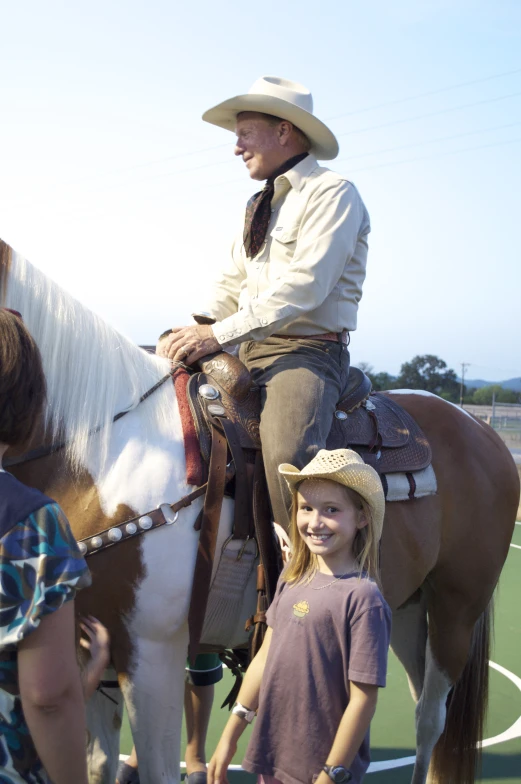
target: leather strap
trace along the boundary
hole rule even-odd
[[[248,480],[247,469],[243,451],[238,436],[235,425],[229,419],[222,417],[217,418],[223,428],[235,467],[235,486],[234,519],[232,535],[234,539],[245,540],[255,534],[252,517],[251,484]]]
[[[268,605],[273,600],[280,571],[280,566],[277,562],[274,534],[271,522],[272,518],[266,481],[264,466],[261,453],[257,451],[255,461],[253,492],[253,513],[255,525],[255,533],[259,549],[260,559],[264,569],[266,583],[265,588]]]
[[[212,442],[209,471],[209,476],[202,517],[188,618],[189,638],[188,658],[190,663],[194,664],[198,651],[207,605],[220,518],[225,486],[227,457],[227,444],[226,437],[216,421],[213,417],[210,421],[212,429]]]
[[[250,655],[252,659],[261,647],[266,631],[266,612],[274,596],[279,571],[275,553],[274,538],[271,523],[271,512],[269,504],[264,468],[261,453],[257,452],[254,472],[253,495],[253,510],[255,526],[255,533],[260,555],[260,562],[257,568],[257,606],[255,614],[248,619],[245,628],[248,632],[253,625],[253,632],[250,639]]]

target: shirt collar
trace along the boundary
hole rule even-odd
[[[284,179],[286,179],[294,190],[299,191],[302,187],[306,178],[318,167],[318,163],[316,159],[313,155],[309,154],[304,160],[299,162],[296,166],[289,170],[275,179],[275,188],[277,192],[277,185]]]

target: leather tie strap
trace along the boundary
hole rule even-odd
[[[239,440],[235,425],[230,420],[223,417],[218,417],[219,421],[223,428],[235,467],[235,491],[233,537],[235,539],[245,540],[255,535],[253,523],[251,496],[251,484],[248,477],[244,453]]]
[[[212,429],[212,442],[209,471],[209,476],[202,516],[201,525],[188,618],[189,636],[188,656],[190,663],[194,664],[199,648],[200,641],[208,600],[220,518],[226,478],[227,448],[227,442],[224,434],[213,419],[211,423]]]

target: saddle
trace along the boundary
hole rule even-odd
[[[364,461],[373,467],[380,475],[421,471],[430,465],[432,456],[428,441],[418,424],[407,412],[385,393],[373,392],[370,380],[362,370],[353,366],[350,370],[347,392],[338,404],[326,445],[328,449],[351,448],[358,452]],[[201,363],[202,371],[191,377],[188,383],[188,399],[195,425],[204,462],[208,464],[211,447],[210,420],[214,416],[224,417],[233,423],[238,441],[243,450],[260,450],[259,426],[260,414],[260,390],[252,384],[249,372],[236,356],[223,353]]]
[[[247,621],[246,630],[253,628],[250,647],[252,654],[258,650],[265,632],[265,613],[272,599],[281,565],[272,530],[267,490],[263,470],[259,429],[261,401],[259,388],[254,385],[248,370],[236,356],[223,352],[200,361],[201,371],[189,377],[186,394],[208,480],[206,507],[210,490],[216,482],[214,469],[216,444],[221,443],[220,472],[222,477],[227,454],[236,474],[232,487],[220,479],[220,499],[224,493],[233,493],[235,498],[232,538],[245,541],[254,538],[257,543],[260,562],[257,568],[257,610]],[[388,488],[387,474],[405,474],[411,486],[410,498],[414,497],[414,480],[411,474],[427,468],[431,462],[431,448],[421,429],[409,414],[385,394],[372,392],[370,379],[359,368],[351,368],[346,394],[338,404],[326,446],[330,449],[350,447],[380,474],[386,497]],[[190,641],[189,650],[193,656],[199,646],[210,589],[210,573],[215,553],[218,515],[213,515],[214,523],[202,525],[189,617]]]

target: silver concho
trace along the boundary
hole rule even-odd
[[[95,548],[96,549],[102,546],[103,542],[102,538],[98,536],[94,536],[96,537],[91,538],[90,543],[91,547]]]
[[[147,515],[139,519],[139,527],[143,530],[147,530],[151,528],[153,524],[153,519],[149,516]]]
[[[125,527],[126,533],[130,535],[134,535],[137,531],[137,527],[135,523],[133,522],[129,522]]]
[[[204,398],[209,400],[213,400],[219,398],[219,393],[216,388],[209,384],[203,384],[199,389],[199,395]]]
[[[345,420],[348,418],[348,414],[345,411],[341,410],[336,410],[335,413],[335,417],[339,420]]]
[[[107,536],[109,540],[113,542],[117,542],[122,539],[123,534],[121,530],[118,528],[111,528],[108,532]]]
[[[84,542],[80,542],[78,543],[78,547],[79,549],[81,554],[84,555],[87,551],[87,546]]]
[[[222,405],[213,403],[211,403],[207,405],[207,411],[211,414],[215,416],[222,416],[226,413],[225,409]]]

